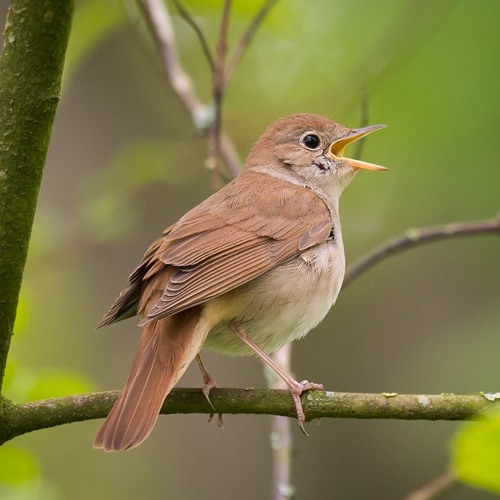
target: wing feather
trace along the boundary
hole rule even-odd
[[[330,238],[332,233],[332,220],[331,209],[322,197],[310,190],[276,178],[270,184],[268,177],[263,174],[246,170],[240,177],[190,211],[175,224],[166,229],[162,237],[153,243],[129,278],[129,287],[122,293],[100,324],[106,324],[120,319],[124,312],[137,311],[145,315],[142,325],[203,303],[246,283],[292,257]],[[160,299],[146,311],[139,302],[143,287],[165,268],[164,290]]]

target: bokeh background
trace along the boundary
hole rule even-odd
[[[318,0],[314,2],[283,0],[272,10],[230,82],[224,110],[224,123],[242,156],[272,119],[296,112],[316,112],[353,127],[361,124],[361,94],[366,95],[370,123],[386,123],[389,128],[370,137],[364,144],[363,158],[389,167],[387,174],[361,173],[342,197],[341,210],[347,261],[351,262],[385,240],[414,227],[495,217],[500,209],[500,176],[498,118],[500,114],[500,3],[496,0],[417,0]],[[129,320],[98,331],[93,330],[148,245],[168,225],[212,192],[209,173],[205,167],[207,141],[195,133],[192,123],[165,80],[157,55],[134,2],[82,0],[78,4],[62,99],[56,118],[35,224],[16,331],[11,352],[7,395],[16,400],[122,387],[138,337],[137,320]],[[325,321],[294,348],[293,368],[298,377],[322,382],[328,390],[367,392],[468,393],[499,390],[500,244],[498,237],[486,236],[432,244],[387,260],[345,289]],[[7,498],[76,499],[173,499],[268,498],[271,486],[271,457],[267,416],[226,416],[223,432],[201,415],[161,417],[151,437],[139,449],[119,454],[105,454],[90,447],[101,421],[84,422],[26,435],[6,446],[13,459],[24,463],[24,473],[0,491]],[[299,499],[399,499],[447,469],[450,441],[460,424],[447,422],[325,420],[308,425],[309,439],[295,430],[294,481]],[[256,359],[233,359],[206,352],[204,360],[221,387],[266,386],[260,365]],[[203,99],[210,103],[210,74],[193,31],[176,15],[175,24],[181,56]],[[184,1],[214,44],[222,2]],[[235,0],[229,45],[233,47],[261,2]],[[493,498],[493,494],[460,486],[446,496],[452,500]],[[199,372],[192,366],[180,385],[200,386]],[[3,16],[8,2],[1,0]]]

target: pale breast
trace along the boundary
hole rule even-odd
[[[254,353],[239,340],[228,326],[233,321],[244,328],[247,335],[263,349],[267,352],[273,352],[286,343],[304,336],[321,321],[334,303],[340,290],[345,270],[345,260],[342,242],[339,238],[321,244],[304,252],[248,283],[207,303],[205,307],[205,314],[208,322],[214,324],[218,318],[224,317],[224,321],[219,321],[210,332],[204,346],[223,353],[237,355],[249,355]]]

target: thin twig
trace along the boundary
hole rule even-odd
[[[222,108],[226,84],[226,78],[225,71],[227,48],[227,41],[232,0],[225,0],[219,29],[216,50],[215,68],[213,82],[213,94],[215,115],[210,135],[211,145],[210,149],[212,153],[211,157],[212,179],[212,185],[214,190],[221,188],[220,162],[222,158],[221,152],[222,148],[221,132],[222,130]]]
[[[410,249],[426,244],[438,241],[459,237],[483,235],[491,234],[500,235],[500,216],[494,219],[470,222],[459,222],[437,226],[428,227],[408,230],[405,234],[390,240],[376,248],[350,266],[346,273],[343,286],[345,287],[355,279],[378,263],[389,257]]]
[[[379,82],[382,73],[393,67],[404,58],[413,50],[421,45],[419,41],[424,40],[439,27],[457,6],[457,2],[437,2],[433,0],[408,0],[394,19],[381,33],[379,37],[370,43],[369,47],[350,69],[346,71],[331,90],[329,95],[353,94],[345,86],[355,81],[363,81],[370,85],[375,76]]]
[[[203,52],[209,66],[212,74],[216,73],[215,72],[215,64],[213,56],[207,40],[201,28],[195,20],[194,18],[181,3],[179,0],[172,0],[177,9],[180,15],[184,20],[193,30],[197,36],[201,46]]]
[[[428,483],[410,493],[406,498],[406,500],[435,500],[441,497],[457,484],[455,476],[450,472],[444,472]]]
[[[292,447],[292,437],[290,420],[280,416],[271,416],[271,441],[273,456],[273,466],[272,499],[281,500],[291,499],[294,495],[295,489],[291,483]],[[226,81],[228,81],[250,45],[258,29],[269,12],[278,0],[265,0],[261,7],[242,36],[226,68]],[[292,345],[288,344],[272,355],[273,360],[289,374],[291,369]],[[264,369],[268,382],[268,388],[286,389],[286,384],[264,365]]]
[[[369,117],[367,91],[365,86],[362,86],[359,91],[360,99],[360,127],[364,127],[368,125]],[[354,158],[358,159],[362,158],[363,147],[365,141],[361,140],[362,141],[356,141],[354,153]]]
[[[166,76],[173,90],[190,115],[193,123],[197,131],[205,133],[209,130],[213,123],[214,118],[213,108],[202,103],[196,93],[192,80],[184,69],[177,50],[172,20],[166,5],[162,0],[137,0],[138,4],[160,53],[163,66]],[[241,162],[229,136],[221,133],[221,156],[233,178],[239,174]]]
[[[271,446],[273,458],[273,471],[272,490],[271,497],[275,500],[288,500],[294,497],[295,489],[291,482],[292,476],[291,468],[292,464],[292,440],[291,423],[290,419],[281,416],[273,415],[270,417],[271,423]],[[271,355],[272,359],[287,373],[291,373],[292,344],[288,343]],[[270,369],[267,365],[263,363],[264,371],[267,381],[267,386],[272,389],[277,389],[286,390],[287,386],[283,379],[277,375],[275,371]]]
[[[191,80],[181,64],[176,45],[174,30],[170,14],[164,1],[162,0],[139,0],[139,5],[142,11],[161,54],[164,68],[172,88],[185,107],[190,113],[197,128],[203,128],[202,123],[202,115],[206,115],[207,109],[198,98],[196,94]]]
[[[240,173],[241,169],[241,161],[238,152],[229,136],[223,131],[220,136],[221,155],[224,163],[226,166],[231,177],[234,178]]]
[[[279,0],[266,0],[261,7],[241,38],[227,66],[227,77],[229,78],[247,50],[257,31],[270,11]]]

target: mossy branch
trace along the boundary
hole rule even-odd
[[[429,395],[346,393],[322,391],[307,391],[302,398],[307,421],[322,418],[393,419],[414,420],[466,420],[477,416],[480,412],[500,405],[496,399],[499,394],[455,395],[451,394]],[[4,400],[3,424],[0,430],[0,444],[20,435],[33,431],[75,422],[103,418],[107,415],[119,394],[118,390],[89,394],[70,396],[17,404]],[[220,414],[262,414],[295,417],[296,411],[288,390],[254,389],[213,389],[210,394],[212,403]],[[210,414],[214,412],[199,389],[174,389],[167,398],[160,414],[186,414],[191,413]]]
[[[73,12],[73,0],[12,0],[7,16],[3,51],[0,61],[0,392],[16,315],[18,299],[36,205],[54,117],[59,98],[61,77]]]

